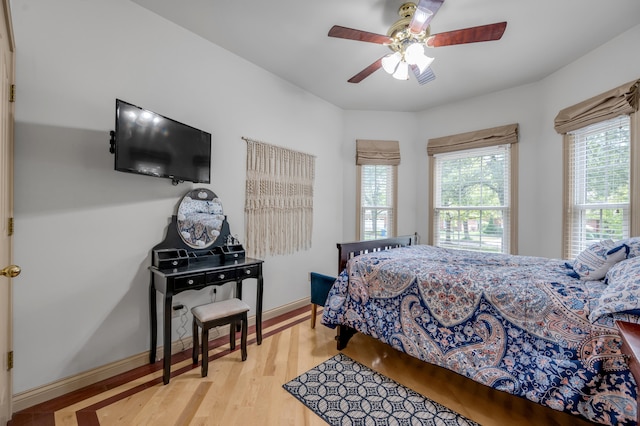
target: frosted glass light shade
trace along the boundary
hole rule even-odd
[[[402,61],[398,64],[396,71],[391,75],[395,78],[399,80],[407,80],[408,78],[408,65],[406,62]]]
[[[434,58],[429,57],[425,55],[424,55],[418,59],[415,64],[417,65],[420,71],[420,73],[423,73],[431,64],[434,60]]]
[[[417,59],[422,56],[424,56],[424,44],[415,42],[407,47],[405,51],[405,58],[408,63],[415,64]]]
[[[382,58],[382,66],[385,71],[390,74],[393,74],[396,70],[401,60],[402,56],[399,52],[395,52],[386,56]]]
[[[424,54],[424,45],[421,43],[415,43],[409,46],[408,46],[405,52],[405,58],[408,63],[417,65],[421,73],[425,71],[430,65],[433,62],[434,58],[429,57]]]

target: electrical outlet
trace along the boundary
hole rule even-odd
[[[172,308],[172,318],[175,318],[180,316],[184,307],[184,305],[180,304],[174,304]]]

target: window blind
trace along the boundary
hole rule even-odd
[[[434,245],[444,247],[506,253],[510,253],[510,167],[510,144],[501,145],[434,155]]]
[[[566,224],[566,233],[569,237],[565,243],[565,258],[573,259],[590,244],[605,239],[618,240],[629,236],[630,210],[630,120],[628,114],[596,123],[568,133],[569,140],[568,155],[568,207]]]
[[[356,165],[400,165],[400,150],[398,141],[384,140],[356,140]]]
[[[427,151],[428,155],[432,155],[449,152],[487,147],[506,144],[511,144],[518,143],[518,138],[519,126],[516,122],[515,124],[506,125],[443,137],[429,139],[427,147]]]
[[[362,165],[361,170],[360,213],[360,239],[369,240],[395,236],[395,210],[396,166],[388,165]]]
[[[554,121],[554,128],[559,134],[564,134],[584,128],[592,124],[596,124],[619,116],[631,114],[638,110],[638,105],[640,80],[634,80],[572,106],[565,108],[558,113]]]

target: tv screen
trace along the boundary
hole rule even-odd
[[[116,99],[116,126],[114,138],[115,156],[115,170],[172,179],[174,184],[183,181],[189,181],[197,183],[210,183],[211,134],[118,99]]]

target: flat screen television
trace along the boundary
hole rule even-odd
[[[210,183],[211,134],[116,98],[116,126],[112,136],[112,145],[115,156],[115,170],[119,171],[172,179],[174,184],[184,181],[190,181],[196,183]]]

